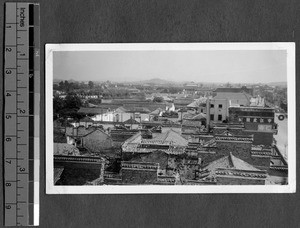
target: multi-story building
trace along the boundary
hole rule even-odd
[[[254,144],[272,145],[273,141],[273,134],[277,134],[277,124],[274,122],[275,112],[273,108],[259,107],[229,107],[229,122],[234,123],[244,123],[244,133],[253,134],[254,136]]]

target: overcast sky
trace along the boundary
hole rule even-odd
[[[283,82],[287,81],[286,66],[286,51],[277,50],[257,51],[242,50],[236,51],[200,51],[195,51],[80,51],[54,52],[54,79],[61,79],[66,80],[73,79],[79,81],[104,81],[108,80],[117,82],[146,80],[154,78],[157,78],[179,82],[181,81],[233,83]]]

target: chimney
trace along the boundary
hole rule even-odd
[[[210,117],[210,102],[209,98],[207,98],[206,105],[206,110],[207,108],[206,115],[206,127],[208,133],[209,131]]]

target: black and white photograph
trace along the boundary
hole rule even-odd
[[[47,44],[45,53],[46,69],[46,188],[47,194],[110,193],[295,193],[296,180],[295,121],[295,43],[169,43],[119,44]]]

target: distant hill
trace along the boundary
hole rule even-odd
[[[53,79],[54,84],[55,83],[58,83],[62,81],[66,81],[62,79]],[[73,83],[78,81],[75,81],[77,80],[71,79],[66,80],[70,83],[73,82]]]
[[[271,82],[269,83],[265,83],[270,86],[287,87],[287,82]]]
[[[135,83],[140,84],[146,84],[161,85],[166,85],[175,84],[175,82],[161,79],[159,78],[154,78],[152,79],[140,81],[135,82]]]

